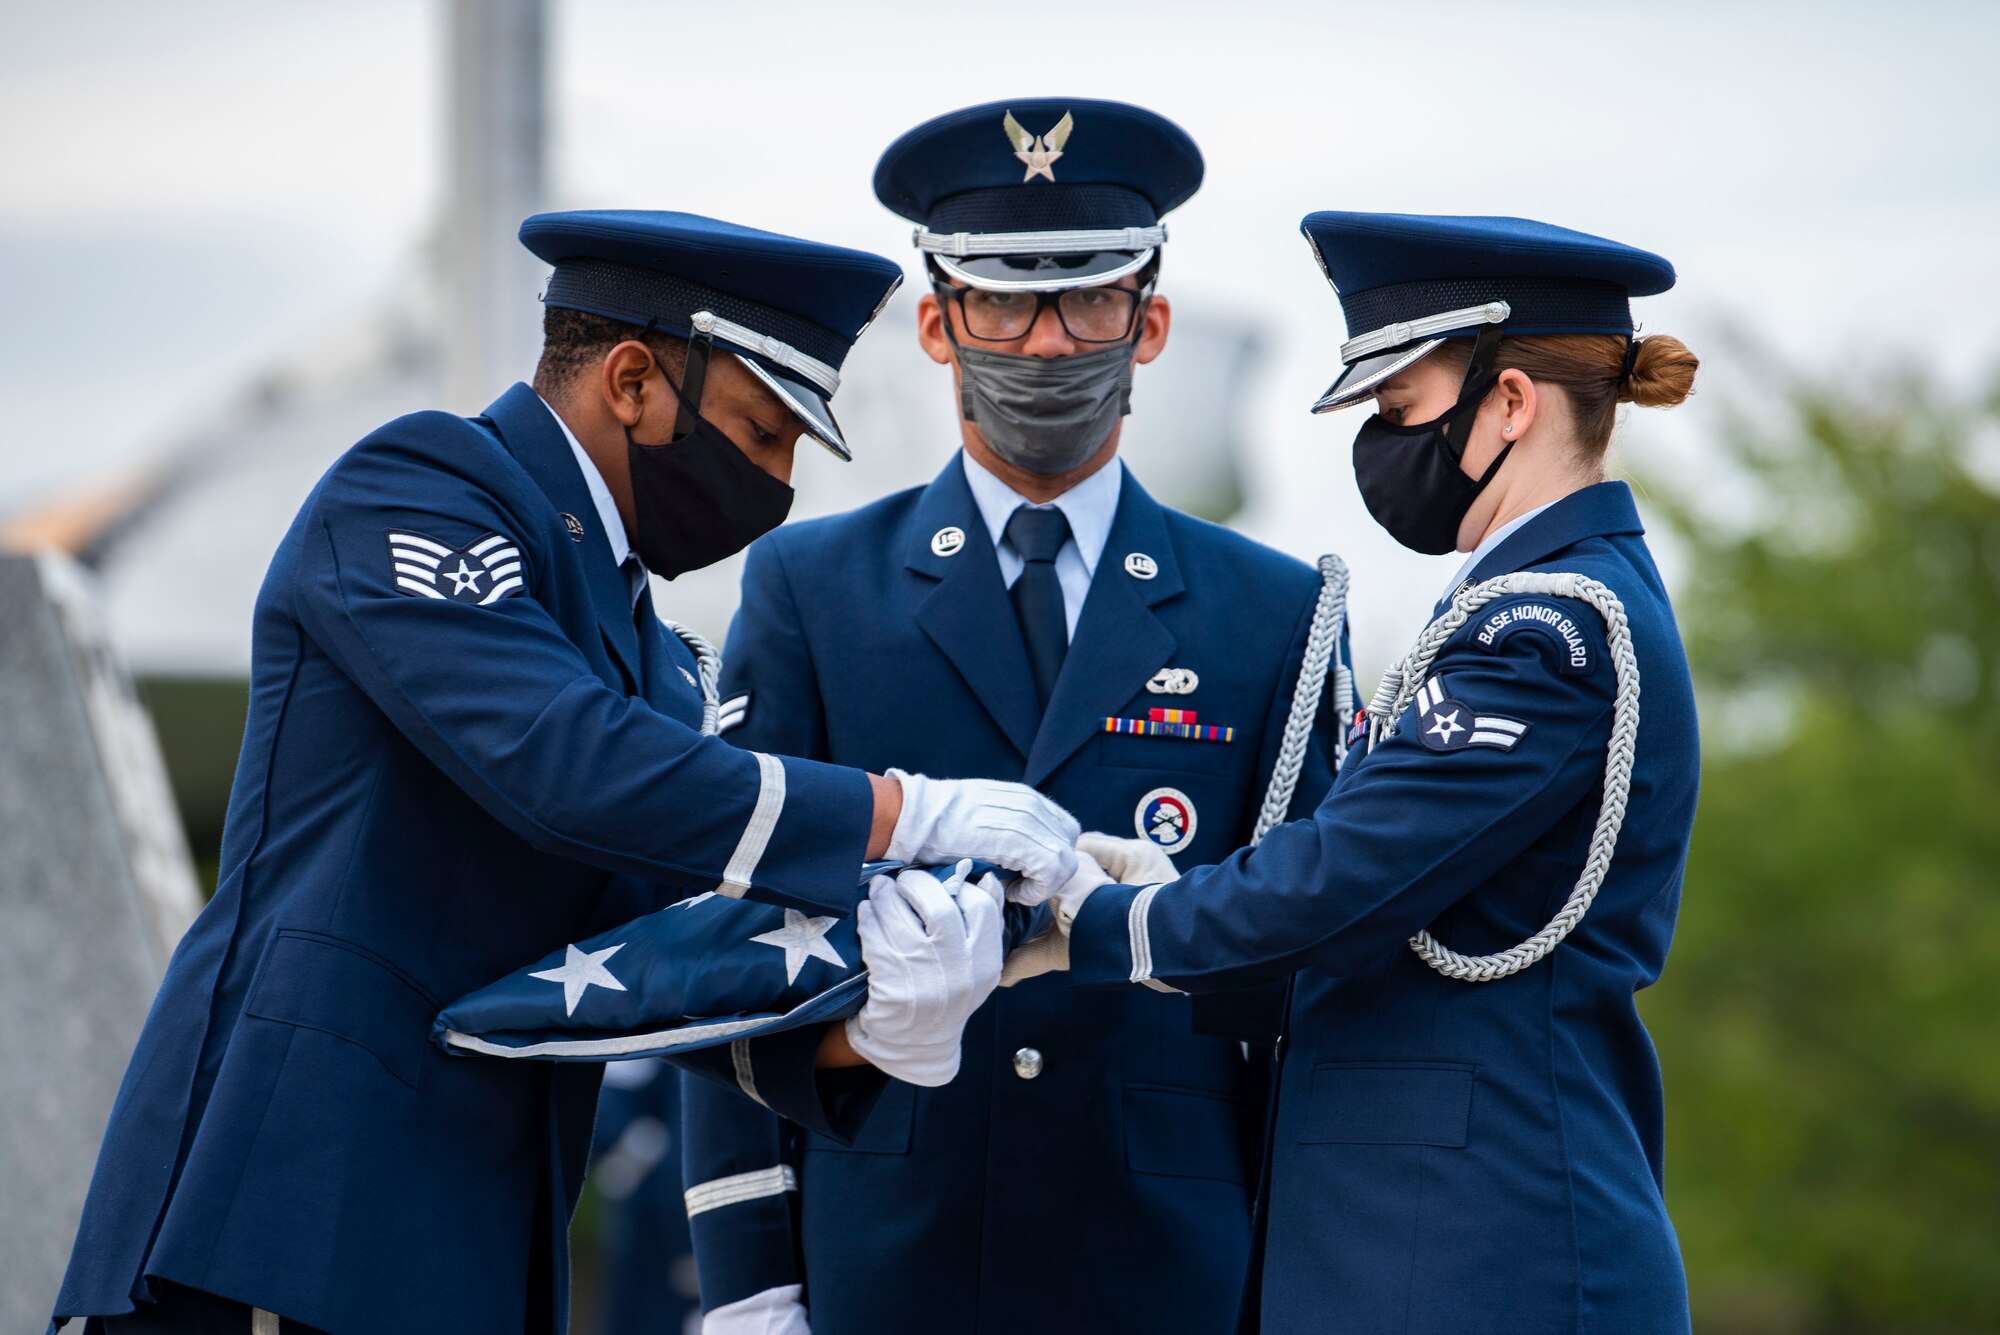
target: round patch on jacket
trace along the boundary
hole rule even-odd
[[[1193,801],[1184,793],[1169,786],[1151,790],[1139,801],[1135,813],[1135,826],[1139,836],[1154,843],[1170,854],[1178,853],[1187,847],[1195,836],[1197,825],[1197,814]]]

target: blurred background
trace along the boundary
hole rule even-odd
[[[244,711],[251,602],[268,558],[306,491],[340,451],[388,417],[426,407],[474,411],[533,368],[543,273],[511,238],[521,216],[546,207],[677,208],[899,256],[918,275],[907,227],[872,198],[873,160],[902,129],[959,104],[1062,92],[1143,102],[1181,122],[1208,157],[1206,185],[1172,220],[1161,285],[1177,316],[1167,354],[1139,374],[1125,453],[1154,493],[1303,557],[1335,549],[1355,568],[1354,636],[1364,687],[1417,631],[1457,561],[1403,552],[1367,521],[1347,464],[1354,419],[1305,413],[1336,369],[1340,314],[1295,228],[1315,208],[1530,215],[1648,247],[1675,261],[1680,286],[1638,307],[1645,330],[1678,334],[1705,358],[1694,401],[1621,426],[1616,463],[1635,484],[1672,581],[1704,698],[1705,786],[1677,944],[1665,981],[1642,1000],[1667,1065],[1670,1199],[1702,1332],[2000,1331],[2000,411],[2000,8],[1988,3],[1584,4],[1088,3],[939,15],[876,2],[687,6],[617,0],[102,1],[86,7],[0,2],[0,543],[67,552],[96,575],[106,635],[150,710],[195,863],[211,868]],[[957,444],[947,375],[914,346],[912,284],[856,350],[840,401],[856,463],[801,451],[797,515],[828,512],[930,479]],[[579,1223],[585,1321],[606,1313],[632,1216],[624,1204],[672,1146],[627,1108],[599,1197]],[[661,610],[721,640],[735,600],[735,564],[655,587]]]

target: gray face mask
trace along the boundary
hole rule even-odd
[[[976,424],[1001,460],[1038,475],[1058,475],[1082,465],[1102,446],[1120,417],[1129,412],[1134,344],[1125,340],[1099,350],[1051,359],[958,346],[963,417]]]

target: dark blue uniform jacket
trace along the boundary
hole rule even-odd
[[[1072,933],[1072,982],[1098,985],[1150,978],[1196,993],[1296,972],[1283,1046],[1260,1274],[1263,1332],[1677,1332],[1689,1327],[1683,1269],[1662,1193],[1662,1079],[1634,997],[1661,974],[1673,930],[1696,798],[1699,747],[1689,673],[1670,607],[1626,485],[1606,482],[1569,496],[1528,522],[1481,560],[1476,580],[1518,570],[1575,571],[1608,585],[1626,607],[1641,677],[1641,719],[1630,802],[1607,878],[1582,924],[1543,961],[1502,981],[1466,984],[1435,973],[1407,945],[1420,928],[1467,956],[1506,950],[1545,926],[1576,884],[1600,804],[1615,685],[1599,615],[1583,602],[1518,595],[1489,605],[1449,640],[1430,669],[1443,698],[1409,710],[1371,753],[1354,752],[1314,816],[1276,829],[1257,849],[1191,872],[1155,892],[1108,886],[1085,901]]]
[[[997,994],[967,1025],[961,1075],[938,1090],[892,1082],[850,1147],[782,1124],[718,1087],[687,1080],[686,1169],[705,1308],[803,1281],[815,1335],[1102,1335],[1103,1331],[1216,1332],[1230,1328],[1246,1271],[1251,1183],[1267,1087],[1234,1036],[1198,1033],[1190,999],[1144,991],[1075,991],[1048,977]],[[729,738],[756,749],[947,776],[980,776],[1034,783],[1092,828],[1131,838],[1156,789],[1187,805],[1194,837],[1173,854],[1183,868],[1216,861],[1249,839],[1282,731],[1320,582],[1313,570],[1229,531],[1159,506],[1129,473],[1046,717],[1040,718],[1023,640],[981,515],[956,457],[936,481],[845,515],[786,528],[753,547],[726,658],[725,695],[744,720]],[[1106,717],[1148,720],[1154,707],[1195,710],[1198,724],[1234,727],[1230,742],[1106,733]],[[1336,711],[1323,701],[1293,809],[1309,812],[1330,781]],[[1192,694],[1151,693],[1147,683],[1168,666],[1195,672]],[[968,536],[950,555],[934,551],[933,535],[955,527]],[[1154,558],[1152,579],[1127,568],[1133,553]]]
[[[826,913],[851,911],[872,808],[866,776],[807,761],[771,759],[701,735],[694,656],[629,594],[559,424],[529,388],[518,385],[476,420],[426,412],[390,423],[347,452],[312,493],[274,557],[256,606],[250,710],[213,899],[179,945],[114,1105],[57,1315],[123,1313],[160,1278],[261,1307],[340,1335],[557,1330],[566,1305],[565,1229],[585,1169],[600,1069],[447,1056],[427,1040],[438,1005],[534,959],[692,891],[723,888]],[[812,1076],[810,1030],[785,1049],[746,1055],[771,1106],[836,1132],[848,1086]]]

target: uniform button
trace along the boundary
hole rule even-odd
[[[1032,1080],[1039,1076],[1044,1068],[1044,1059],[1040,1051],[1032,1047],[1022,1047],[1016,1051],[1012,1060],[1013,1068],[1018,1077],[1025,1080]]]

